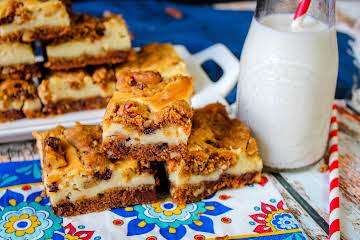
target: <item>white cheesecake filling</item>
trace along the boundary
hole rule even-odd
[[[25,1],[27,11],[31,12],[31,17],[29,21],[21,21],[20,17],[15,17],[14,21],[10,23],[6,24],[0,25],[0,35],[4,36],[8,34],[15,33],[19,31],[30,30],[30,31],[41,27],[65,27],[70,25],[70,19],[66,10],[65,6],[58,0],[49,0],[44,2]]]
[[[238,175],[239,176],[246,173],[256,171],[262,171],[262,161],[258,156],[254,156],[250,157],[240,149],[231,150],[237,155],[238,162],[234,166],[225,170],[220,169],[215,171],[211,174],[207,175],[201,175],[181,176],[180,173],[181,166],[174,172],[169,172],[169,180],[173,185],[178,186],[188,184],[194,185],[195,184],[199,184],[205,181],[216,181],[220,178],[222,174]]]
[[[106,55],[107,52],[111,51],[124,50],[128,50],[131,48],[131,44],[130,37],[127,30],[126,26],[119,24],[116,19],[112,19],[104,23],[105,27],[105,35],[101,38],[95,41],[89,38],[78,40],[71,40],[71,41],[55,45],[51,45],[47,46],[47,54],[49,58],[76,58],[85,55],[89,56]]]
[[[121,169],[117,171],[113,170],[112,177],[108,180],[101,180],[93,186],[85,188],[86,183],[89,179],[85,176],[83,177],[79,176],[73,177],[68,181],[64,178],[62,182],[58,186],[59,190],[56,192],[47,192],[47,195],[51,198],[51,203],[55,205],[62,200],[68,200],[71,202],[84,198],[89,198],[97,196],[97,194],[103,193],[108,190],[115,188],[128,188],[130,189],[139,187],[143,185],[155,185],[155,180],[153,176],[145,173],[140,175],[134,176],[129,180],[124,180],[124,170],[128,169]]]
[[[25,44],[16,42],[14,43],[1,43],[0,46],[0,65],[5,66],[9,65],[22,64],[34,64],[35,62],[35,57],[34,55],[30,44]]]
[[[37,111],[41,110],[42,104],[41,106],[41,102],[39,98],[34,98],[36,99],[28,100],[25,101],[22,109],[24,112],[28,112],[28,111],[32,112],[33,111]]]
[[[113,136],[125,136],[126,138],[130,138],[130,140],[125,142],[125,145],[150,144],[157,144],[166,143],[170,145],[176,145],[186,143],[188,139],[188,136],[182,127],[167,127],[161,128],[156,130],[150,134],[140,134],[139,132],[126,130],[121,124],[117,123],[111,123],[108,127],[104,127],[103,134],[103,141],[106,141],[107,138]]]
[[[7,101],[1,100],[0,101],[0,111],[17,110],[21,110],[21,109],[23,105],[23,101],[21,100],[14,100],[9,103],[5,102]]]
[[[60,100],[67,99],[81,99],[95,97],[111,97],[115,90],[115,82],[109,82],[104,89],[101,85],[94,84],[92,77],[86,75],[83,79],[83,85],[79,90],[71,86],[73,81],[71,74],[67,76],[63,75],[58,76],[54,75],[47,80],[45,80],[40,84],[39,89],[39,96],[44,104],[54,103]],[[50,94],[50,99],[48,98],[48,94]]]
[[[188,71],[185,63],[183,62],[181,62],[175,65],[164,69],[160,71],[161,76],[164,78],[170,78],[179,75],[186,76],[190,76],[189,72]],[[158,69],[154,69],[155,71]]]

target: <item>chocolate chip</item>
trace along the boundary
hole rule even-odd
[[[53,182],[48,186],[49,192],[56,192],[60,189],[58,189],[58,184],[55,182]]]
[[[21,88],[22,86],[22,84],[18,83],[17,83],[13,86],[16,88]]]
[[[166,150],[168,148],[168,144],[167,143],[163,143],[159,145],[159,150],[162,151]]]
[[[97,196],[101,198],[104,197],[104,193],[100,193],[96,195],[99,195]]]
[[[110,179],[112,175],[112,171],[108,168],[105,168],[104,172],[99,172],[99,171],[94,173],[94,177],[95,177],[102,180],[108,180]]]
[[[130,86],[134,86],[137,85],[137,81],[132,77],[132,79],[129,83]]]
[[[145,128],[143,132],[143,133],[149,135],[147,134],[151,134],[155,132],[156,130],[156,128],[150,127],[149,128]]]
[[[65,152],[65,146],[64,146],[59,138],[55,137],[48,136],[45,140],[45,144],[52,148],[55,151],[61,154],[64,154]]]
[[[95,29],[96,34],[100,36],[104,36],[104,29],[101,27],[97,26]]]
[[[126,140],[126,142],[130,141],[131,139],[129,136]]]

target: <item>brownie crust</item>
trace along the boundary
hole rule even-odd
[[[185,157],[187,149],[186,148],[186,144],[170,145],[165,143],[161,144],[146,144],[126,145],[123,138],[120,136],[112,136],[102,143],[102,151],[106,154],[108,158],[116,160],[122,160],[129,157],[136,159],[142,164],[147,165],[151,161],[167,161],[171,159],[180,159]]]
[[[19,31],[0,37],[0,43],[9,42],[16,42],[14,41],[21,42],[30,43],[37,40],[42,40],[46,41],[49,40],[54,39],[66,33],[69,30],[65,27],[37,27],[39,28],[35,28],[30,31]]]
[[[210,196],[218,191],[222,189],[231,188],[238,188],[248,184],[260,182],[261,178],[261,172],[249,172],[244,174],[236,176],[237,175],[222,174],[217,181],[205,181],[199,184],[187,184],[180,186],[175,186],[171,185],[171,189],[170,190],[173,201],[182,204],[188,203],[192,203],[203,199]],[[193,194],[201,189],[203,191],[197,195]]]
[[[0,80],[4,80],[11,79],[16,80],[20,79],[25,80],[30,80],[35,77],[40,77],[41,75],[40,66],[37,64],[32,65],[28,65],[18,64],[19,65],[4,66],[0,66]]]
[[[62,114],[72,112],[82,111],[87,110],[91,110],[105,108],[110,99],[109,97],[94,97],[90,98],[87,98],[74,100],[72,99],[62,100],[58,102],[45,105],[42,110],[42,111],[45,116]]]
[[[82,199],[72,202],[65,200],[53,206],[54,213],[58,216],[66,217],[93,212],[98,212],[114,208],[126,207],[131,205],[144,204],[154,202],[158,200],[155,189],[155,185],[144,185],[137,188],[116,188],[106,191],[103,193],[91,198],[86,198]]]
[[[2,111],[0,113],[0,123],[4,123],[5,122],[18,120],[24,118],[25,118],[25,116],[23,112],[21,110],[11,109],[12,110]]]
[[[55,58],[49,57],[47,62],[43,65],[47,68],[54,70],[65,70],[85,67],[89,65],[94,65],[117,64],[122,63],[127,60],[129,52],[128,50],[117,50],[115,51],[109,51],[99,56],[91,56],[85,55],[75,58]]]

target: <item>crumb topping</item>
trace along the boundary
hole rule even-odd
[[[184,73],[186,67],[184,62],[176,52],[172,44],[166,43],[165,44],[155,43],[144,45],[141,50],[137,52],[133,51],[130,54],[128,62],[120,66],[116,69],[116,73],[118,78],[123,74],[123,71],[125,75],[127,71],[157,71],[162,74],[171,68],[177,65],[182,65],[183,69],[177,69],[183,71],[176,74],[189,75]]]
[[[3,82],[2,82],[0,86],[0,100],[2,100],[4,105],[10,105],[12,101],[17,100],[22,102],[26,100],[33,99],[37,98],[36,88],[31,84],[25,81],[19,80],[7,80]]]
[[[89,15],[85,14],[73,14],[71,18],[71,24],[68,28],[67,32],[65,34],[58,38],[51,40],[50,44],[58,44],[66,42],[70,40],[79,39],[86,37],[87,37],[93,40],[98,39],[104,36],[105,26],[103,23],[103,21],[94,16]]]
[[[107,110],[105,116],[105,121],[109,121],[122,124],[124,126],[136,130],[141,133],[146,134],[150,134],[156,130],[166,126],[170,126],[174,125],[179,126],[191,126],[189,122],[192,115],[192,109],[186,101],[182,100],[175,101],[168,106],[157,112],[153,112],[144,104],[140,103],[136,101],[110,102],[107,107]]]
[[[41,73],[40,68],[38,64],[29,65],[17,64],[18,65],[4,66],[0,66],[0,79],[3,80],[10,80],[8,79],[16,80],[20,79],[25,80],[30,80],[34,77],[40,77]]]
[[[186,100],[191,97],[192,91],[192,81],[191,77],[187,76],[177,75],[166,79],[161,76],[159,72],[153,71],[136,71],[124,70],[121,74],[116,76],[117,82],[117,87],[118,91],[130,94],[135,97],[150,98],[156,95],[160,97],[163,101],[167,100],[171,101],[173,97],[180,93],[184,93],[182,97]],[[173,89],[177,84],[184,89]]]
[[[143,172],[150,172],[149,166],[139,166],[137,162],[129,158],[124,162],[114,162],[103,154],[101,149],[102,143],[101,141],[102,131],[101,127],[97,125],[82,125],[78,123],[72,128],[66,129],[60,125],[54,129],[41,133],[33,133],[42,147],[42,160],[44,171],[50,177],[49,182],[58,182],[60,178],[72,171],[93,177],[93,181],[110,179],[114,170],[118,167],[124,166],[128,167],[128,171],[122,176],[126,179],[129,179],[136,174],[139,174]]]
[[[11,23],[15,21],[17,24],[21,24],[30,21],[35,13],[40,12],[45,16],[50,16],[54,14],[59,10],[65,6],[68,10],[69,3],[68,1],[54,0],[3,0],[0,4],[0,24],[6,24]]]

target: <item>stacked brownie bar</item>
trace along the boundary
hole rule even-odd
[[[163,186],[167,186],[166,190],[173,200],[179,203],[187,203],[201,200],[224,188],[236,188],[251,183],[260,181],[262,166],[255,139],[251,136],[250,129],[238,120],[229,118],[224,106],[219,104],[212,104],[200,109],[192,109],[191,100],[193,93],[193,80],[188,71],[184,60],[180,58],[171,44],[160,44],[156,43],[145,45],[138,51],[132,50],[128,30],[122,18],[108,13],[101,19],[82,14],[70,13],[67,2],[53,0],[45,1],[31,0],[39,4],[52,2],[61,5],[68,18],[68,24],[63,32],[55,28],[59,36],[55,38],[49,37],[42,39],[46,46],[47,58],[42,67],[48,69],[37,89],[28,78],[4,81],[1,86],[0,103],[10,112],[0,115],[1,119],[18,119],[20,115],[27,117],[45,116],[106,107],[102,125],[82,125],[78,122],[74,128],[66,129],[62,126],[43,132],[33,132],[40,153],[46,194],[49,198],[55,213],[61,216],[70,216],[124,206],[147,203],[160,200],[159,193]],[[22,41],[42,36],[42,31],[36,29],[29,33],[27,28],[23,27],[16,40]],[[23,62],[24,66],[36,65],[30,46],[19,42],[28,52],[28,57]],[[17,8],[24,5],[14,4]],[[15,39],[12,35],[7,39]],[[67,21],[58,21],[62,24]]]
[[[173,159],[179,159],[184,155],[187,141],[191,131],[191,123],[192,111],[190,102],[193,93],[192,78],[188,75],[184,61],[177,55],[171,45],[150,44],[136,54],[134,58],[124,65],[116,69],[117,89],[107,107],[103,122],[103,148],[109,158],[121,160],[125,155],[129,155],[141,161],[151,161]]]
[[[42,1],[38,0],[4,0],[0,2],[0,104],[0,122],[10,121],[20,119],[25,117],[30,118],[41,116],[42,105],[37,93],[36,85],[31,80],[41,78],[41,69],[40,64],[36,62],[36,58],[31,45],[34,40],[46,40],[62,34],[70,25],[70,18],[67,3],[57,0]]]
[[[150,202],[157,200],[155,189],[156,183],[153,171],[148,167],[139,165],[137,161],[129,157],[120,162],[114,162],[102,154],[100,150],[102,133],[100,126],[85,126],[78,124],[70,129],[66,129],[59,127],[43,133],[34,133],[41,157],[41,162],[46,195],[50,198],[51,204],[55,214],[63,216],[69,216],[125,206]]]
[[[13,95],[8,99],[8,92],[1,92],[0,101],[5,102],[0,107],[1,122],[33,117],[45,117],[70,112],[104,108],[115,90],[115,71],[116,65],[126,62],[131,49],[130,35],[124,20],[119,16],[106,12],[102,18],[72,12],[70,2],[65,0],[5,0],[0,2],[0,85],[2,81],[6,86],[10,86],[8,80],[27,81],[28,88],[33,88],[31,94],[25,98],[37,99],[36,111],[32,113],[23,103],[25,99],[23,95]],[[33,51],[34,41],[41,41],[45,49],[44,56],[36,57]]]
[[[116,90],[107,106],[102,126],[86,126],[78,124],[73,128],[65,130],[62,126],[43,133],[34,133],[40,149],[46,192],[50,199],[56,214],[66,216],[160,200],[158,193],[163,190],[161,186],[168,186],[167,190],[173,200],[179,203],[189,203],[203,199],[224,188],[236,188],[251,183],[260,181],[262,166],[255,139],[250,135],[250,129],[236,119],[230,119],[223,104],[212,104],[200,109],[191,109],[190,101],[193,91],[191,77],[188,73],[184,61],[177,56],[172,46],[167,44],[151,44],[134,53],[128,62],[116,68],[115,73],[117,81]]]
[[[230,119],[223,105],[219,104],[211,104],[203,108],[194,110],[194,116],[192,120],[192,131],[186,149],[187,153],[186,156],[178,161],[173,159],[167,161],[166,167],[170,183],[170,193],[174,201],[181,203],[188,203],[198,201],[211,195],[220,189],[229,188],[236,188],[251,183],[261,181],[262,160],[259,155],[256,140],[251,136],[249,128],[236,119]]]
[[[250,183],[259,182],[261,178],[262,161],[259,155],[255,139],[251,136],[249,128],[244,125],[238,120],[230,119],[227,114],[224,106],[220,104],[212,104],[203,108],[194,110],[191,133],[181,155],[175,158],[165,158],[163,152],[158,152],[162,158],[148,158],[146,152],[144,155],[138,154],[117,153],[115,159],[113,153],[109,154],[110,148],[103,142],[107,140],[100,126],[89,126],[78,124],[73,128],[67,129],[60,127],[41,133],[34,133],[40,153],[43,172],[43,180],[45,185],[46,193],[49,197],[55,213],[62,216],[68,216],[124,206],[153,202],[159,200],[159,185],[171,187],[167,190],[174,201],[180,203],[188,203],[201,200],[224,188],[237,188]],[[126,142],[126,137],[116,140],[120,142]],[[166,168],[165,174],[161,170],[161,164]]]

